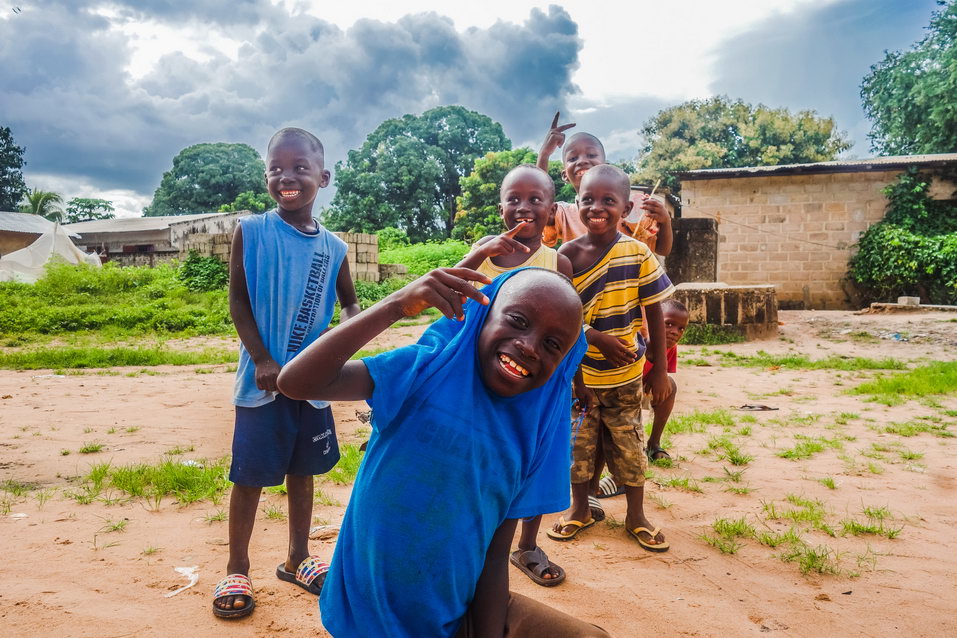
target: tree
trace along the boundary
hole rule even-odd
[[[225,204],[219,207],[218,212],[225,212],[250,211],[258,213],[272,209],[276,205],[267,192],[259,193],[252,191],[246,191],[239,194],[233,202],[229,204]]]
[[[75,223],[79,222],[114,218],[114,207],[110,201],[96,198],[73,198],[67,204],[66,209],[67,223]]]
[[[457,198],[457,211],[452,236],[457,239],[473,242],[488,234],[497,234],[504,231],[504,225],[498,210],[500,186],[508,172],[520,164],[536,164],[537,152],[527,147],[522,147],[517,149],[489,153],[475,161],[472,172],[460,180],[462,194]],[[561,162],[553,161],[549,163],[549,174],[555,183],[556,201],[572,201],[576,197],[573,188],[561,180]]]
[[[0,211],[13,211],[17,209],[19,204],[26,194],[27,190],[22,174],[24,148],[16,145],[14,141],[9,127],[0,127]]]
[[[871,68],[861,85],[861,96],[865,113],[872,121],[872,129],[869,136],[874,151],[887,155],[942,153],[957,153],[957,104],[953,98],[957,93],[957,2],[951,1],[946,3],[939,2],[945,7],[932,15],[927,35],[907,51],[886,52],[883,60]]]
[[[264,177],[265,165],[257,151],[246,144],[220,143],[202,143],[185,148],[174,158],[171,170],[164,173],[160,186],[156,189],[152,203],[143,210],[144,216],[162,216],[217,211],[220,206],[232,203],[242,193],[249,191],[257,194],[266,193]]]
[[[63,221],[64,212],[61,205],[63,201],[62,196],[54,192],[37,189],[30,189],[27,193],[20,207],[20,212],[31,214],[39,215],[51,221],[58,222]]]
[[[385,121],[369,135],[360,148],[349,152],[347,161],[336,165],[336,194],[325,220],[331,228],[349,231],[374,232],[388,226],[405,230],[413,241],[449,236],[454,222],[456,197],[461,193],[459,180],[471,170],[476,159],[491,151],[509,149],[511,145],[500,124],[481,114],[458,106],[444,106],[427,111],[420,116],[409,115]]]
[[[650,183],[662,177],[664,184],[677,191],[679,185],[674,171],[817,162],[831,160],[851,146],[844,132],[838,131],[833,118],[820,118],[812,111],[803,111],[793,114],[787,109],[772,109],[761,104],[754,106],[739,100],[733,102],[726,96],[718,96],[703,100],[693,100],[661,111],[645,123],[641,131],[643,146],[640,153],[638,178]]]

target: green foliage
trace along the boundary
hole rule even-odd
[[[0,127],[0,211],[16,211],[27,190],[22,174],[24,148],[16,145],[9,127]]]
[[[947,394],[957,392],[957,362],[934,362],[927,365],[921,366],[907,372],[890,376],[882,376],[872,381],[864,383],[851,390],[851,394],[890,395],[902,395],[908,397],[921,397],[932,395]]]
[[[217,258],[212,256],[202,256],[195,251],[190,251],[188,257],[182,263],[178,272],[178,277],[186,286],[190,290],[194,292],[209,291],[225,288],[228,284],[229,280],[228,266]]]
[[[100,268],[94,268],[86,265],[52,264],[48,266],[46,275],[34,284],[8,282],[0,283],[0,335],[28,339],[31,334],[59,335],[84,331],[106,331],[113,335],[174,334],[235,334],[229,314],[227,291],[222,290],[200,293],[191,292],[177,276],[177,269],[170,265],[122,268],[109,263]]]
[[[422,275],[435,268],[455,266],[469,251],[469,244],[455,240],[447,240],[443,242],[431,242],[414,244],[379,252],[380,263],[392,263],[406,265],[410,275]]]
[[[824,369],[850,371],[855,370],[899,370],[907,368],[904,363],[892,358],[887,358],[878,360],[861,357],[851,357],[832,355],[821,359],[813,360],[803,355],[774,355],[762,350],[753,355],[740,355],[730,351],[721,351],[702,349],[702,354],[715,354],[719,356],[721,365],[765,368],[780,368],[796,370]]]
[[[265,193],[264,162],[256,150],[245,144],[215,143],[203,143],[187,147],[174,157],[172,168],[164,174],[151,204],[144,209],[143,216],[164,216],[217,211],[221,206],[232,204],[242,192]]]
[[[912,167],[899,176],[897,181],[883,190],[889,201],[884,221],[870,227],[860,239],[858,252],[849,262],[849,276],[857,285],[866,300],[894,299],[898,296],[919,296],[924,302],[947,304],[957,304],[957,207],[950,202],[930,200],[928,193],[932,177]]]
[[[107,200],[92,198],[83,198],[75,197],[68,202],[66,208],[66,223],[76,223],[86,221],[106,219],[111,219],[115,217],[113,203]]]
[[[53,347],[18,350],[7,352],[0,352],[0,369],[32,370],[47,369],[105,368],[127,366],[190,365],[229,363],[239,360],[235,349],[170,350],[157,347],[151,348],[137,348],[117,347],[113,348],[93,347],[70,347],[57,346]]]
[[[680,187],[674,171],[815,162],[831,160],[851,146],[845,134],[837,130],[833,118],[821,118],[813,111],[802,111],[795,114],[784,108],[772,109],[760,104],[756,106],[738,100],[733,102],[726,96],[717,96],[704,100],[693,100],[661,111],[645,123],[641,131],[643,146],[640,154],[638,179],[652,183],[659,178],[675,191]]]
[[[511,148],[511,144],[500,125],[486,116],[459,106],[444,106],[432,109],[419,116],[409,115],[387,120],[371,133],[359,149],[349,151],[347,162],[336,165],[336,194],[324,221],[331,230],[373,232],[390,226],[405,230],[413,242],[448,237],[452,230],[456,199],[461,193],[460,178],[472,170],[475,160],[489,152]]]
[[[55,222],[61,222],[64,218],[64,213],[61,204],[63,203],[62,196],[57,193],[34,188],[27,191],[19,210],[24,213],[38,215]]]
[[[189,463],[167,458],[155,465],[138,463],[114,467],[107,463],[91,467],[90,473],[85,477],[82,487],[89,493],[96,494],[106,488],[115,488],[134,498],[142,498],[152,502],[157,507],[164,496],[174,496],[182,506],[201,500],[210,500],[214,503],[218,503],[228,487],[228,461],[224,459],[214,462],[205,461]]]
[[[398,229],[394,227],[387,227],[377,232],[378,246],[379,251],[384,251],[407,246],[411,243],[407,233],[403,230]]]
[[[461,194],[457,199],[457,211],[451,237],[473,243],[485,235],[498,234],[505,230],[498,208],[501,184],[508,172],[520,164],[536,164],[537,153],[528,147],[522,147],[517,149],[489,153],[475,160],[471,172],[460,180]],[[574,201],[575,195],[573,188],[561,180],[561,162],[554,161],[549,163],[549,174],[554,181],[557,201]]]
[[[346,443],[340,446],[340,459],[334,468],[325,475],[325,478],[337,484],[344,485],[351,484],[355,479],[364,454],[360,451],[358,446]]]
[[[719,345],[743,342],[744,337],[741,331],[732,326],[712,324],[707,324],[689,323],[682,338],[682,343],[686,345]]]
[[[275,207],[275,203],[267,192],[245,191],[237,196],[233,202],[220,206],[217,212],[224,212],[251,211],[257,213],[268,211]]]
[[[957,152],[957,111],[954,107],[953,97],[957,88],[957,3],[952,0],[945,4],[943,9],[933,14],[925,37],[906,51],[885,52],[884,60],[871,67],[861,86],[861,96],[865,113],[872,121],[872,129],[869,135],[874,150],[884,155],[896,155]]]

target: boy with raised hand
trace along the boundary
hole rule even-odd
[[[651,251],[642,243],[619,232],[620,219],[632,209],[628,176],[616,167],[602,163],[589,169],[581,180],[578,201],[581,220],[588,233],[562,246],[559,252],[572,262],[574,284],[582,299],[585,328],[591,334],[590,345],[575,381],[575,393],[584,416],[573,435],[572,506],[547,534],[555,540],[571,540],[583,529],[595,524],[587,501],[596,459],[596,449],[600,436],[606,459],[615,481],[625,486],[627,499],[626,528],[642,547],[651,551],[667,551],[669,544],[643,513],[643,488],[647,466],[644,450],[641,411],[646,343],[641,335],[643,306],[647,320],[654,361],[665,361],[664,327],[660,303],[673,292],[672,284]],[[646,380],[654,403],[665,400],[670,390],[665,366],[654,366]]]
[[[569,281],[558,273],[535,267],[505,272],[479,291],[471,282],[489,283],[486,276],[464,267],[434,270],[319,338],[280,372],[279,387],[284,393],[304,399],[368,400],[373,409],[372,436],[352,493],[320,600],[323,627],[337,638],[388,636],[392,638],[552,637],[583,638],[608,636],[603,630],[509,590],[507,558],[518,519],[560,509],[568,502],[568,406],[571,401],[571,381],[585,348],[580,321],[582,305]],[[390,324],[435,305],[445,316],[430,326],[416,344],[357,361],[349,359]]]
[[[298,128],[284,128],[269,140],[265,177],[268,193],[277,203],[276,210],[243,218],[234,233],[230,263],[230,311],[242,344],[233,397],[236,411],[230,479],[234,484],[230,497],[228,575],[216,586],[212,612],[222,618],[238,618],[252,613],[254,606],[248,550],[262,488],[285,482],[288,494],[289,542],[285,561],[276,568],[277,577],[318,595],[327,566],[308,552],[308,540],[313,504],[313,475],[329,471],[339,459],[334,423],[329,403],[292,400],[277,390],[277,378],[283,366],[327,329],[337,297],[343,322],[360,311],[346,258],[347,245],[325,228],[311,215],[317,192],[329,184],[330,174],[324,167],[324,147],[313,134]]]
[[[580,132],[571,136],[566,144],[566,131],[574,127],[575,123],[559,125],[559,114],[557,111],[538,155],[537,166],[547,171],[550,157],[557,149],[562,148],[562,179],[573,186],[576,194],[580,193],[580,183],[585,172],[594,166],[606,163],[605,149],[599,139],[591,134]],[[619,223],[619,229],[625,234],[646,243],[657,255],[668,256],[672,250],[673,236],[670,217],[662,202],[637,191],[631,191],[629,186],[629,199],[645,213],[635,224],[622,219]],[[577,202],[557,202],[556,212],[546,225],[543,242],[552,247],[559,241],[568,242],[586,233],[588,228],[581,222]]]

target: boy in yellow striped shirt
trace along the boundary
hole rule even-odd
[[[643,510],[643,488],[647,466],[641,422],[641,410],[646,343],[641,335],[643,306],[647,320],[653,359],[665,361],[664,323],[660,303],[672,294],[673,286],[648,246],[619,232],[619,220],[632,209],[628,176],[618,168],[604,163],[589,169],[581,180],[578,202],[581,219],[588,233],[563,245],[558,253],[572,261],[573,281],[583,303],[583,318],[590,344],[575,382],[575,396],[584,415],[573,430],[572,507],[547,534],[555,540],[568,540],[595,523],[588,505],[589,485],[594,469],[598,441],[600,436],[608,465],[617,484],[625,486],[627,502],[626,528],[642,547],[651,551],[665,551],[670,547],[659,530],[648,521]],[[671,390],[665,366],[655,366],[644,380],[656,402],[665,399]]]

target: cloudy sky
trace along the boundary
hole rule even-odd
[[[179,149],[200,142],[246,142],[262,152],[272,131],[293,124],[316,132],[327,145],[327,164],[340,160],[383,120],[445,104],[461,104],[500,121],[515,145],[538,144],[554,111],[603,139],[613,160],[635,157],[640,125],[662,107],[717,94],[833,116],[855,143],[849,156],[870,156],[858,91],[861,78],[885,51],[903,48],[920,39],[936,5],[934,0],[697,0],[607,2],[575,0],[552,4],[519,0],[483,0],[466,4],[430,1],[220,0],[0,0],[0,126],[10,126],[17,144],[25,147],[27,185],[56,190],[64,195],[111,198],[121,215],[139,215]]]

